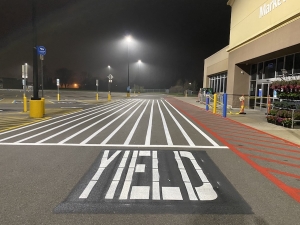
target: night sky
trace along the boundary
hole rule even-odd
[[[44,63],[46,76],[56,78],[56,70],[62,68],[71,69],[79,81],[83,73],[88,73],[96,79],[105,79],[109,72],[107,65],[111,66],[110,72],[114,77],[113,84],[118,84],[118,88],[126,92],[127,80],[127,43],[125,39],[125,35],[131,35],[133,39],[129,46],[130,76],[130,84],[138,83],[146,88],[168,88],[174,85],[180,79],[190,82],[196,81],[202,84],[203,66],[204,59],[229,44],[230,15],[231,7],[226,5],[227,0],[113,0],[37,0],[37,23],[38,45],[46,46],[47,52]],[[21,78],[21,65],[27,63],[32,66],[32,21],[31,0],[0,0],[0,77]],[[137,61],[142,60],[139,68]],[[29,80],[33,79],[31,74]]]

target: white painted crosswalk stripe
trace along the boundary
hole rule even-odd
[[[131,99],[129,100],[124,100],[113,103],[84,110],[79,113],[70,115],[69,117],[62,117],[51,120],[35,126],[29,125],[27,129],[17,130],[13,133],[1,133],[0,145],[46,145],[69,146],[101,146],[122,147],[126,146],[131,147],[164,147],[168,148],[172,147],[177,148],[228,148],[218,144],[169,103],[165,100],[153,100]],[[176,139],[186,140],[186,144],[173,144]],[[163,129],[157,130],[159,124]],[[146,143],[138,144],[144,139]],[[125,137],[125,129],[129,132]],[[196,139],[195,131],[199,133]],[[112,131],[107,132],[110,128],[113,127]],[[161,132],[160,135],[152,132]],[[99,135],[102,139],[98,139]]]

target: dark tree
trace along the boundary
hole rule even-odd
[[[70,70],[66,68],[61,68],[57,70],[56,73],[57,78],[61,79],[60,80],[60,83],[63,88],[63,85],[66,89],[67,87],[72,81],[73,76],[73,72]]]

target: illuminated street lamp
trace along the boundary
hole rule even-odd
[[[113,77],[110,73],[110,68],[112,67],[108,66],[109,71],[108,80],[109,78],[108,83],[108,101],[112,100],[111,99],[111,85]]]
[[[108,92],[109,96],[111,91],[110,89],[111,84],[110,86],[111,82],[110,80],[112,79],[109,79],[108,86]],[[111,68],[109,64],[108,66],[109,72],[109,76],[110,74],[110,68]]]
[[[127,44],[127,54],[128,68],[128,80],[127,93],[127,97],[130,97],[130,90],[129,75],[129,44],[131,40],[131,36],[127,36],[126,38]]]

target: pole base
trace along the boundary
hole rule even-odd
[[[127,93],[127,97],[130,97],[130,93]]]
[[[43,118],[44,113],[43,106],[43,101],[41,100],[30,100],[30,117],[33,118]]]

